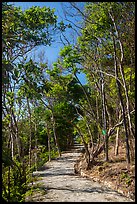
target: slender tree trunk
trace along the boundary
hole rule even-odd
[[[98,96],[96,96],[96,108],[97,118],[96,116],[97,120],[97,123],[99,123],[99,113],[98,100]]]
[[[134,138],[135,136],[135,135],[134,131],[132,127],[130,112],[130,108],[129,101],[128,91],[125,78],[124,74],[123,63],[124,54],[123,50],[123,46],[119,38],[118,32],[117,30],[117,34],[119,45],[120,45],[121,57],[119,65],[120,69],[120,71],[122,78],[125,92],[126,100],[126,105],[127,111],[128,121],[130,133]]]
[[[21,158],[21,148],[20,139],[18,133],[18,126],[16,120],[15,115],[13,111],[14,110],[10,110],[11,118],[10,131],[12,138],[13,142],[14,142],[13,138],[13,134],[14,132],[16,143],[18,155],[19,161]],[[14,145],[13,143],[12,145]]]
[[[49,157],[49,161],[51,161],[51,152],[50,139],[50,134],[48,124],[46,122],[46,126],[48,138],[48,149]]]
[[[77,114],[81,116],[83,119],[85,121],[89,136],[90,136],[90,142],[88,146],[88,150],[92,156],[93,150],[94,152],[93,138],[90,127],[87,120],[86,116],[85,114],[85,118],[79,113],[77,108],[75,107]],[[81,135],[82,140],[83,142],[84,138],[82,138],[82,136],[79,128],[79,131],[77,127],[77,131],[78,130],[80,135]]]
[[[10,136],[11,144],[11,157],[13,160],[14,156],[14,142],[12,130],[12,124],[11,126],[12,120],[11,118],[11,121],[9,125]]]
[[[8,202],[10,202],[10,188],[11,184],[10,177],[10,173],[11,167],[9,165],[8,170]]]
[[[118,154],[119,146],[119,127],[117,127],[116,139],[115,148],[115,156],[119,155]],[[121,116],[121,111],[119,111],[118,116],[120,122]]]
[[[89,99],[88,94],[87,95],[86,91],[84,87],[78,78],[76,74],[75,75],[75,76],[81,87],[86,98],[90,109],[90,112],[93,114],[91,103]]]
[[[29,99],[27,98],[28,111],[29,115],[29,122],[30,128],[29,141],[29,169],[31,169],[31,155],[32,157],[31,153],[32,141],[32,127],[31,116],[31,112],[30,108]]]
[[[135,135],[134,131],[132,127],[130,113],[129,99],[127,87],[124,75],[123,64],[124,54],[123,50],[123,46],[119,36],[119,33],[116,25],[115,20],[111,13],[109,13],[110,16],[113,23],[117,38],[120,48],[120,52],[121,56],[119,63],[120,71],[123,82],[124,89],[125,91],[126,101],[126,105],[128,118],[128,122],[129,126],[130,134],[135,137]],[[128,163],[130,163],[130,159],[129,144],[129,140],[128,142],[129,138],[128,132],[129,131],[125,130],[126,131],[126,145],[127,159]],[[127,129],[125,114],[123,111],[124,122],[125,129],[126,129]]]
[[[79,127],[77,127],[74,123],[73,125],[77,130],[82,140],[82,142],[84,146],[86,155],[87,168],[87,170],[90,164],[90,153],[88,149],[88,146],[85,141],[83,135],[82,135]]]
[[[96,119],[98,130],[100,130],[100,126],[99,117],[99,107],[98,100],[98,96],[96,96],[96,106],[97,118]],[[98,133],[98,137],[97,141],[96,150],[95,150],[96,152],[99,147],[101,139],[100,135],[100,131],[98,131],[97,135]]]
[[[106,114],[106,106],[105,101],[106,103],[105,98],[104,83],[103,75],[101,72],[102,78],[102,85],[101,83],[102,87],[102,105],[103,117],[102,115],[103,119],[103,125],[104,131],[107,132],[103,135],[105,135],[105,160],[108,161],[109,160],[108,155],[108,140],[107,129]]]
[[[14,125],[15,129],[14,127],[15,131],[14,129],[15,134],[16,142],[18,153],[18,157],[21,162],[21,140],[19,136],[18,126],[16,118],[14,113],[12,109],[12,113],[11,113],[14,123]]]
[[[130,145],[130,149],[131,157],[131,161],[134,161],[135,159],[135,150],[134,152],[135,148],[135,144],[134,146],[135,142],[135,140],[131,138],[129,141]]]
[[[58,140],[56,133],[56,127],[55,118],[52,110],[52,116],[53,128],[53,132],[56,145],[58,152],[59,156],[61,156],[61,153]]]
[[[129,145],[128,136],[129,138],[127,127],[125,112],[125,108],[122,95],[121,89],[121,85],[119,81],[117,80],[118,76],[118,69],[116,55],[117,57],[116,50],[115,40],[113,36],[114,50],[114,64],[115,68],[116,84],[118,89],[118,93],[121,105],[122,112],[123,116],[123,120],[125,132],[125,136],[126,148],[126,152],[127,162],[130,163],[130,158]]]
[[[109,122],[108,127],[111,128],[112,127],[112,123],[111,116],[110,111],[109,113],[107,102],[106,103],[106,112],[108,116],[108,120]]]
[[[55,144],[57,148],[59,156],[61,156],[61,153],[59,145],[58,138],[56,134],[56,126],[55,119],[53,111],[53,107],[52,109],[53,106],[51,102],[49,102],[51,101],[47,99],[49,103],[49,105],[47,105],[41,98],[41,100],[48,109],[51,110],[52,118],[51,117],[53,127],[53,131],[55,142]]]
[[[11,128],[12,122],[12,116],[11,118],[10,125],[9,126],[10,134],[10,138],[8,144],[8,148],[12,151],[10,152],[11,154],[11,158],[13,158],[12,145],[13,145],[12,142],[12,135],[13,137],[12,132],[12,126]],[[8,169],[7,182],[8,191],[7,194],[8,197],[7,198],[8,202],[10,202],[10,172],[11,168],[9,165]]]
[[[21,146],[19,137],[18,132],[18,127],[16,125],[16,131],[15,129],[16,133],[15,131],[16,139],[17,146],[18,154],[19,159],[21,159]]]
[[[115,156],[119,155],[118,154],[119,146],[119,126],[117,129],[116,138],[115,151]]]
[[[37,124],[35,120],[35,168],[37,172]]]
[[[26,165],[24,157],[23,159],[22,167],[23,169],[23,184],[27,185],[26,184]]]
[[[94,148],[93,136],[90,129],[88,122],[86,122],[86,124],[90,138],[89,149],[91,156],[93,154]]]

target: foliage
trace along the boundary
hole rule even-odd
[[[28,52],[40,45],[50,46],[55,39],[58,32],[64,35],[67,28],[74,29],[70,24],[67,25],[62,21],[57,25],[57,16],[54,14],[55,10],[45,7],[32,7],[24,11],[3,1],[2,6],[2,108],[2,131],[3,135],[2,140],[2,195],[5,200],[9,202],[24,202],[26,194],[31,193],[29,186],[33,180],[32,172],[40,169],[47,161],[60,155],[61,151],[69,149],[76,141],[83,144],[85,148],[85,158],[88,165],[105,149],[106,155],[109,148],[109,142],[116,140],[116,131],[119,127],[119,137],[127,142],[129,138],[134,138],[134,134],[135,126],[134,121],[135,97],[135,52],[134,32],[135,6],[134,2],[87,2],[84,10],[80,12],[87,17],[83,19],[81,33],[77,40],[76,44],[69,44],[64,46],[60,51],[58,59],[50,66],[46,63],[34,61],[32,58],[27,58]],[[86,73],[87,84],[83,85],[79,79],[79,73]],[[121,177],[128,185],[132,180],[124,173]],[[130,148],[130,156],[133,155],[134,148]],[[101,131],[105,130],[105,136]]]

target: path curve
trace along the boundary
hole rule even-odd
[[[38,197],[36,201],[37,202],[90,202],[132,202],[132,200],[123,196],[123,195],[109,188],[104,187],[103,185],[97,182],[95,182],[90,179],[82,177],[78,175],[74,174],[74,165],[77,159],[80,154],[79,152],[73,151],[74,152],[69,152],[63,153],[61,157],[46,163],[45,170],[41,171],[34,172],[33,174],[38,176],[42,178],[39,182],[43,184],[46,191],[46,192],[42,199],[38,201]]]

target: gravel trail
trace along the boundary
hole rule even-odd
[[[69,152],[63,153],[61,157],[46,163],[45,170],[41,171],[34,172],[34,175],[37,175],[43,179],[38,182],[43,184],[46,191],[45,195],[43,196],[41,200],[37,198],[36,202],[132,202],[132,200],[109,188],[104,187],[103,185],[97,182],[95,182],[90,179],[82,177],[78,175],[74,174],[74,164],[80,154],[80,153],[76,151],[73,151]]]

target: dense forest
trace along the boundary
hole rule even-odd
[[[81,24],[74,24],[68,21],[68,25],[62,21],[59,24],[54,10],[47,7],[32,7],[23,11],[20,8],[8,3],[4,2],[2,4],[2,195],[3,199],[9,202],[24,202],[25,196],[31,192],[29,184],[33,181],[32,172],[39,169],[44,163],[61,155],[62,151],[69,149],[76,141],[83,144],[85,149],[85,168],[88,169],[90,165],[99,154],[104,151],[104,159],[109,162],[109,147],[112,143],[115,148],[115,155],[119,155],[119,141],[122,141],[126,150],[125,158],[128,164],[134,162],[135,156],[135,2],[87,2],[82,11],[75,2],[70,2],[70,6],[80,15],[82,20]],[[41,61],[38,62],[30,57],[29,59],[26,57],[29,52],[41,45],[49,46],[55,41],[56,35],[60,35],[64,41],[64,46],[60,51],[58,58],[50,67],[48,63],[43,62],[41,53]],[[66,29],[79,33],[75,43],[70,43],[65,35]],[[78,76],[79,72],[86,74],[87,84],[82,84]],[[66,18],[69,13],[65,12]]]

